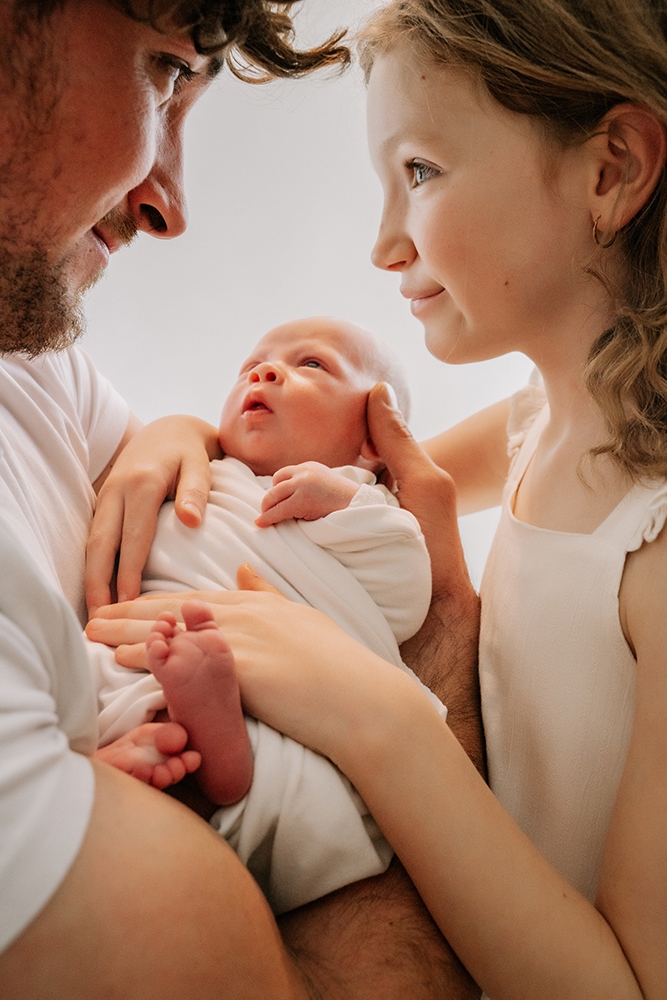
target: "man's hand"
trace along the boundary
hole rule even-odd
[[[424,683],[447,705],[449,726],[479,770],[485,774],[484,736],[482,727],[477,663],[480,607],[478,597],[471,584],[458,531],[455,489],[451,477],[432,462],[412,436],[398,410],[394,407],[386,386],[379,384],[370,393],[368,407],[369,430],[375,447],[386,466],[388,475],[395,486],[400,503],[416,516],[422,528],[431,558],[433,577],[433,596],[430,611],[420,631],[400,647],[404,660]]]
[[[165,499],[175,499],[176,513],[180,520],[189,527],[196,527],[201,523],[210,487],[210,460],[221,456],[216,429],[196,417],[172,416],[160,419],[139,430],[123,448],[100,490],[87,548],[86,597],[90,614],[111,601],[111,583],[118,558],[117,593],[119,601],[134,599],[140,592],[141,575],[154,535],[158,512]]]
[[[273,477],[273,486],[265,495],[262,502],[262,512],[255,522],[258,527],[265,527],[290,519],[316,520],[333,512],[347,508],[360,487],[343,475],[318,462],[306,462],[298,465],[281,468]]]

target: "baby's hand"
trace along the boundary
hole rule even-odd
[[[265,527],[290,519],[316,520],[338,510],[347,508],[360,487],[341,474],[317,462],[306,462],[301,464],[280,469],[273,477],[273,487],[265,494],[262,504],[262,512],[255,522],[258,527]]]

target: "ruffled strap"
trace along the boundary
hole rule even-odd
[[[661,531],[667,518],[667,481],[652,487],[644,487],[640,486],[633,488],[649,499],[645,508],[644,513],[632,536],[628,545],[627,552],[635,551],[645,542],[653,542]]]
[[[527,433],[533,424],[537,416],[543,409],[546,404],[546,395],[541,377],[535,368],[527,385],[512,396],[510,412],[507,425],[508,443],[508,454],[511,459],[515,458],[524,442]]]

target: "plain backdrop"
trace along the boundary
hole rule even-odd
[[[531,367],[526,358],[515,354],[477,365],[447,366],[431,357],[424,348],[422,330],[398,291],[399,277],[376,270],[369,261],[382,205],[381,187],[369,164],[365,133],[365,91],[357,67],[341,75],[316,75],[304,80],[250,86],[224,72],[192,111],[187,125],[185,175],[190,217],[188,231],[179,239],[164,242],[144,235],[112,259],[107,275],[89,295],[87,310],[89,325],[82,345],[145,422],[168,413],[193,413],[217,424],[222,403],[244,358],[264,332],[289,318],[319,314],[345,317],[376,332],[392,346],[407,370],[413,397],[411,427],[417,438],[429,437],[478,409],[512,393],[526,382]],[[320,41],[338,27],[359,24],[376,4],[373,0],[305,0],[297,20],[300,42]],[[465,547],[475,583],[479,581],[497,516],[492,512],[460,519]]]

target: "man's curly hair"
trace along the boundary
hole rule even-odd
[[[306,50],[299,50],[294,47],[293,15],[295,4],[303,0],[185,0],[106,0],[130,18],[148,24],[161,31],[183,31],[189,34],[198,53],[209,56],[218,56],[238,78],[248,82],[261,83],[276,77],[301,77],[320,67],[335,66],[343,67],[350,62],[349,49],[341,43],[345,32],[340,30],[319,46]],[[17,0],[18,7],[29,8],[38,15],[47,15],[66,0]]]

